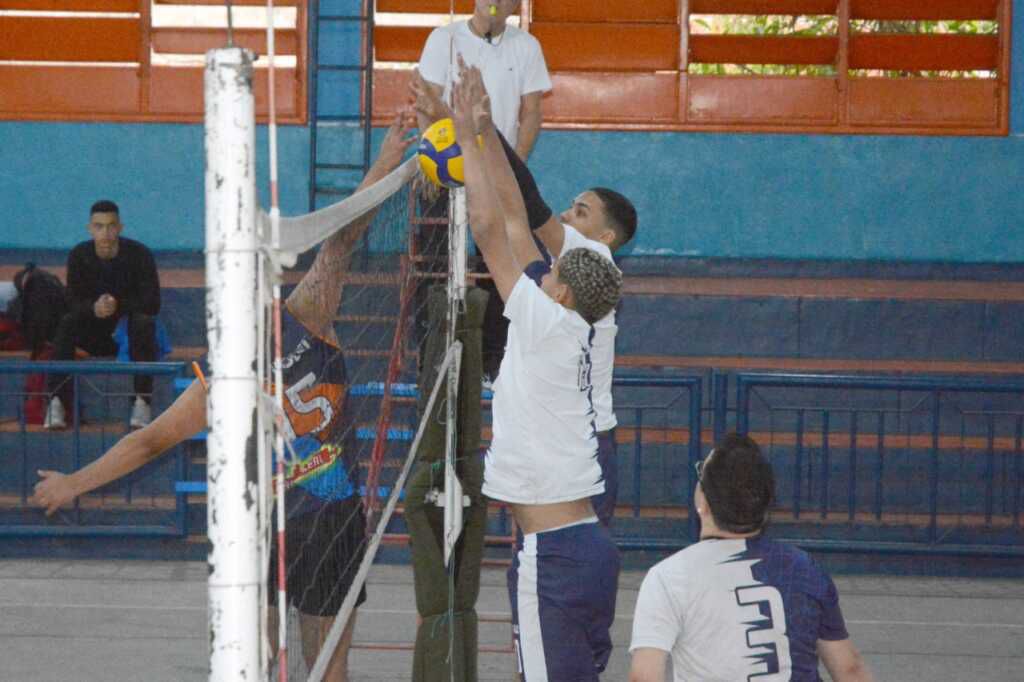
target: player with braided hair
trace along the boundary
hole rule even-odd
[[[632,239],[637,229],[637,211],[629,199],[614,190],[597,186],[581,191],[566,211],[556,215],[542,196],[531,171],[498,130],[498,136],[525,204],[530,229],[544,247],[546,260],[557,259],[576,247],[587,248],[609,259]],[[607,526],[612,520],[617,502],[618,472],[615,428],[617,424],[613,401],[612,386],[617,328],[615,309],[596,322],[592,358],[592,379],[598,443],[598,458],[605,485],[604,493],[594,496],[592,502],[599,519]],[[488,367],[488,354],[499,360],[506,345],[508,320],[500,315],[500,306],[489,305],[485,319],[485,372],[496,377],[498,366]],[[422,126],[451,115],[451,111],[415,73],[409,88]],[[487,345],[494,346],[489,354]]]
[[[464,158],[470,227],[492,275],[510,323],[508,343],[494,391],[492,441],[485,460],[483,494],[508,503],[522,533],[508,578],[519,670],[526,682],[553,680],[597,680],[611,653],[610,627],[614,618],[619,556],[606,528],[598,522],[589,498],[605,490],[597,455],[598,449],[591,376],[594,324],[612,310],[621,296],[622,276],[611,260],[582,248],[570,249],[550,266],[543,260],[530,231],[524,201],[490,118],[486,94],[478,70],[464,68],[455,91],[454,125]]]

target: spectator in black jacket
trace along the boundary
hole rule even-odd
[[[88,228],[93,240],[80,243],[70,251],[67,263],[67,295],[69,311],[61,320],[55,336],[55,360],[73,360],[76,346],[95,356],[114,356],[118,350],[112,336],[121,318],[126,316],[130,356],[133,361],[152,361],[156,359],[155,317],[160,310],[160,286],[154,259],[149,249],[141,243],[120,236],[122,229],[118,206],[110,200],[100,200],[91,206]],[[70,405],[70,383],[64,375],[51,375],[48,388],[52,396],[44,424],[45,428],[65,428],[66,410]],[[130,419],[131,427],[144,427],[151,419],[152,376],[136,375],[134,379],[135,398]]]

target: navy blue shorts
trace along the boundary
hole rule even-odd
[[[606,528],[593,518],[589,522],[560,529],[525,535],[517,545],[517,551],[508,572],[508,586],[513,617],[513,629],[519,670],[525,682],[594,682],[605,668],[612,650],[610,629],[614,619],[620,561],[619,554]]]
[[[609,526],[614,515],[617,500],[618,484],[618,473],[617,446],[615,438],[615,428],[598,433],[598,461],[601,468],[605,486],[604,492],[591,498],[593,507],[598,518],[603,525]]]

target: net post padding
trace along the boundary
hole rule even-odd
[[[413,682],[471,682],[477,679],[478,626],[475,606],[479,593],[480,572],[487,518],[487,505],[482,495],[483,464],[479,454],[481,438],[481,377],[482,373],[481,328],[488,298],[487,292],[471,287],[466,294],[465,312],[457,317],[456,337],[463,345],[462,365],[459,379],[457,409],[458,418],[457,475],[471,504],[464,510],[462,536],[454,554],[456,580],[453,595],[449,595],[449,578],[443,555],[444,511],[433,502],[439,497],[436,489],[446,483],[443,469],[446,447],[444,412],[440,405],[431,410],[422,405],[428,427],[421,448],[417,470],[406,490],[405,518],[410,534],[417,608],[422,620],[418,629],[413,664]],[[445,329],[436,322],[427,340],[420,385],[429,385],[436,377],[438,360],[444,350]],[[432,322],[444,320],[449,310],[445,288],[438,284],[430,290],[429,307]]]
[[[207,333],[211,372],[207,402],[208,426],[208,523],[209,551],[208,606],[210,681],[256,679],[261,675],[260,630],[262,592],[256,454],[257,404],[259,389],[256,373],[257,342],[257,250],[255,178],[255,124],[252,85],[254,56],[242,48],[224,48],[207,52],[205,73],[206,227]]]
[[[389,520],[397,505],[400,494],[407,480],[421,443],[426,427],[426,420],[421,420],[411,447],[402,468],[389,496],[376,528],[368,543],[365,555],[349,590],[325,640],[322,645],[316,661],[308,677],[308,682],[321,682],[334,651],[337,647],[347,623],[350,619],[360,592],[360,586],[364,584],[379,547]],[[433,386],[427,405],[427,412],[432,411],[444,380],[444,376],[450,366],[460,361],[462,352],[462,343],[456,342],[447,352],[440,369],[440,376]]]

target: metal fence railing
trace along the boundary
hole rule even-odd
[[[857,551],[1000,556],[1024,556],[1021,522],[1024,457],[1021,438],[1024,431],[1024,382],[917,377],[736,374],[736,430],[754,435],[775,466],[777,501],[772,517],[775,531],[813,548]]]
[[[130,379],[134,374],[154,375],[153,413],[157,414],[173,400],[172,378],[182,372],[182,362],[132,363],[98,361],[70,362],[7,361],[0,363],[0,536],[183,536],[187,530],[187,496],[175,490],[175,482],[185,478],[188,461],[181,447],[123,479],[78,499],[73,507],[48,518],[30,501],[40,468],[70,473],[96,459],[128,431],[128,415],[134,395]],[[44,430],[41,424],[29,424],[25,408],[27,400],[49,401],[48,393],[28,391],[25,376],[50,373],[67,374],[72,404],[67,408],[66,430]]]
[[[752,434],[774,465],[777,495],[769,532],[811,549],[856,552],[1024,557],[1024,381],[944,378],[705,372],[691,375],[614,377],[620,495],[612,533],[622,549],[673,550],[697,541],[700,529],[693,510],[694,464],[728,429]],[[28,504],[38,469],[73,470],[95,459],[127,431],[128,375],[146,371],[158,376],[154,414],[172,399],[170,378],[180,373],[179,363],[138,364],[99,362],[63,363],[0,362],[0,535],[185,535],[189,518],[201,518],[202,457],[190,461],[185,448],[203,446],[199,439],[120,482],[86,497],[64,515],[50,520]],[[51,432],[24,423],[22,376],[42,371],[68,373],[76,397],[66,432]]]

